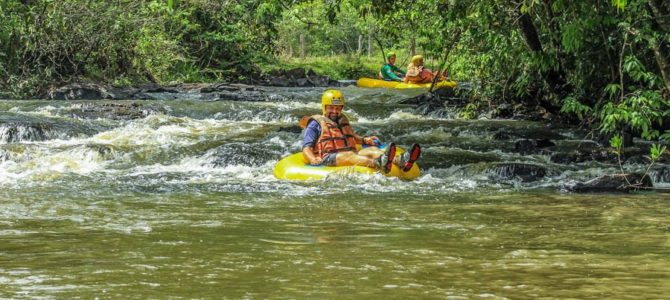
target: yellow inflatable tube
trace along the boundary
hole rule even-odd
[[[306,164],[301,151],[290,155],[282,159],[275,165],[274,172],[275,177],[279,179],[294,180],[320,180],[330,175],[359,173],[364,174],[371,174],[379,172],[377,169],[361,166],[332,167],[326,166],[314,166]],[[385,176],[397,177],[403,180],[412,180],[420,176],[420,168],[416,162],[408,172],[402,172],[398,166],[393,165],[391,171]],[[404,150],[397,146],[396,155],[401,154]]]
[[[361,78],[357,80],[356,84],[358,87],[371,88],[390,88],[403,89],[426,88],[430,88],[431,83],[419,84],[396,82],[398,81],[387,81],[378,79],[368,78]],[[437,81],[435,89],[444,88],[453,88],[457,86],[457,82],[453,81]]]

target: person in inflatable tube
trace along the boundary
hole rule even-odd
[[[388,81],[397,81],[402,82],[404,78],[400,78],[405,76],[405,72],[395,65],[396,60],[396,56],[395,52],[388,52],[386,57],[387,57],[388,62],[384,64],[381,70],[379,75],[381,79]]]
[[[427,83],[431,83],[434,77],[437,76],[437,71],[433,72],[431,70],[424,68],[424,60],[422,54],[413,56],[409,65],[408,64],[406,75],[403,82],[407,83],[422,84]],[[442,72],[440,80],[448,80],[445,72]]]
[[[348,118],[342,112],[346,102],[340,90],[326,90],[321,97],[322,115],[316,115],[303,117],[300,122],[304,130],[303,148],[302,152],[305,160],[311,165],[338,166],[348,166],[359,165],[378,169],[385,173],[389,173],[394,163],[405,172],[409,171],[420,155],[421,150],[418,144],[413,144],[410,150],[396,157],[396,146],[390,142],[383,151],[375,145],[381,145],[380,139],[375,136],[364,137],[355,133],[350,125]],[[370,146],[357,151],[356,144],[364,144]]]

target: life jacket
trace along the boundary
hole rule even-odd
[[[310,119],[318,122],[321,128],[321,132],[314,149],[314,153],[320,157],[324,157],[328,154],[346,151],[352,151],[356,150],[356,141],[353,130],[350,125],[349,121],[346,116],[342,115],[337,123],[328,118],[321,115],[313,115]]]
[[[423,83],[427,83],[431,82],[433,77],[432,73],[428,70],[423,68],[423,66],[421,66],[417,67],[412,64],[411,64],[409,65],[408,66],[408,70],[406,74],[406,78],[410,83],[414,83],[418,84]]]

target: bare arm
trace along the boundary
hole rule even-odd
[[[313,149],[313,147],[304,147],[302,152],[303,154],[303,158],[310,164],[317,165],[322,163],[322,158],[315,155]]]

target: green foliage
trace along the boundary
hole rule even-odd
[[[654,144],[650,149],[650,155],[651,161],[657,161],[662,155],[664,153],[667,151],[667,147],[666,146],[662,146],[659,144]]]
[[[580,120],[584,119],[584,117],[592,112],[591,108],[581,103],[574,97],[571,96],[564,99],[562,107],[560,111],[563,113],[573,113],[577,115]]]
[[[480,107],[479,107],[478,103],[468,103],[459,113],[459,117],[466,119],[472,119],[476,118]]]
[[[620,154],[621,150],[623,144],[621,136],[617,134],[618,135],[614,135],[610,140],[610,146],[616,150],[614,151],[618,154]]]
[[[312,70],[319,74],[328,76],[332,79],[338,80],[343,79],[356,79],[362,77],[376,77],[381,65],[378,59],[363,57],[352,55],[336,55],[338,56],[310,57],[303,59],[295,58],[269,62],[260,65],[261,69],[266,72],[275,69],[291,69],[300,67],[306,70]]]

